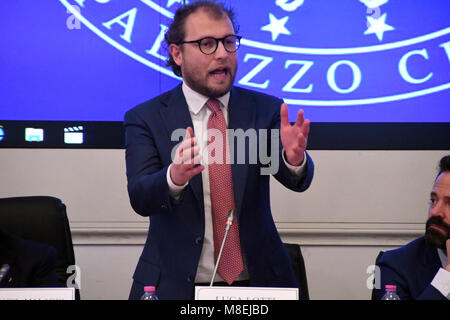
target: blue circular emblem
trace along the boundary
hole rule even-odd
[[[231,0],[226,3],[235,8],[240,26],[239,34],[243,36],[238,54],[239,62],[236,85],[268,93],[282,98],[290,105],[318,107],[334,107],[365,106],[389,102],[410,101],[450,89],[450,28],[448,16],[450,1],[446,0],[412,0],[407,2],[390,0],[344,0],[340,1],[318,0]],[[164,34],[172,20],[176,9],[184,0],[171,0],[163,1],[141,0],[114,1],[106,0],[59,0],[70,12],[101,39],[138,62],[167,76],[178,79],[165,65]]]

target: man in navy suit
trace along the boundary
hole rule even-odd
[[[58,281],[56,270],[56,264],[57,258],[56,251],[53,247],[39,243],[19,238],[0,229],[0,266],[3,272],[0,282],[0,287],[8,288],[19,287],[57,287],[61,286]]]
[[[156,286],[156,292],[160,299],[194,299],[194,285],[210,284],[227,220],[223,214],[224,210],[234,217],[228,236],[214,281],[216,285],[227,285],[273,287],[298,287],[290,262],[274,223],[270,208],[269,173],[290,190],[305,191],[312,181],[314,165],[306,150],[310,121],[303,118],[303,111],[299,112],[296,122],[290,126],[287,107],[281,99],[233,86],[237,68],[237,50],[241,41],[236,32],[233,11],[215,2],[197,1],[178,9],[165,37],[170,52],[168,63],[176,74],[183,78],[183,83],[174,89],[136,107],[126,113],[124,122],[126,134],[126,159],[129,197],[132,206],[139,215],[151,217],[148,237],[134,274],[130,299],[137,299],[142,295],[144,286]],[[215,157],[226,161],[209,161]],[[239,140],[244,132],[248,139]],[[226,126],[227,134],[211,134],[224,132]],[[218,148],[211,152],[211,145]],[[218,219],[219,210],[223,218]],[[230,132],[236,134],[230,138]]]
[[[374,290],[375,299],[382,299],[385,285],[395,285],[400,299],[418,299],[431,300],[450,299],[450,155],[441,158],[440,169],[434,184],[430,197],[429,217],[426,224],[426,231],[425,236],[421,237],[398,249],[383,253],[377,264],[380,269],[381,281],[381,287]]]

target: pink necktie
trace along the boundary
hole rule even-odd
[[[229,154],[229,149],[226,131],[227,128],[224,116],[220,108],[219,100],[214,99],[209,99],[206,104],[211,111],[208,121],[208,149],[209,160],[208,164],[210,188],[212,208],[213,232],[214,238],[215,260],[217,261],[218,254],[223,240],[228,212],[232,209],[235,210],[231,165]],[[233,224],[229,231],[218,268],[219,274],[229,285],[235,280],[243,270],[243,263],[239,232],[239,224],[235,213]],[[220,134],[222,138],[214,142],[210,139]]]

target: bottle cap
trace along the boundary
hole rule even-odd
[[[396,285],[386,285],[385,287],[386,291],[396,291]]]
[[[144,288],[144,292],[154,292],[155,290],[155,286],[145,286]]]

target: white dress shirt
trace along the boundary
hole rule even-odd
[[[202,164],[206,167],[202,172],[203,195],[204,201],[205,231],[202,250],[195,280],[196,283],[209,283],[213,274],[215,264],[212,215],[209,178],[209,174],[207,162],[208,157],[207,148],[207,124],[211,111],[205,105],[209,98],[198,93],[191,89],[183,82],[182,87],[183,93],[186,99],[194,128],[194,136],[198,139],[197,144],[200,148],[200,153],[202,156]],[[174,198],[178,198],[188,183],[182,186],[178,186],[173,183],[170,177],[170,173],[171,165],[167,172],[167,178],[170,194]],[[223,96],[218,98],[225,120],[228,126],[228,106],[230,95],[230,91]],[[283,152],[283,159],[287,166],[293,174],[299,175],[304,171],[306,162],[306,155],[304,162],[298,167],[292,166],[288,164],[284,157],[284,150]],[[244,270],[236,280],[248,280],[248,272],[244,262]],[[214,282],[224,281],[217,273]]]
[[[443,268],[440,268],[436,275],[435,276],[431,284],[443,295],[448,299],[450,299],[450,272],[445,269],[445,268],[447,264],[447,257],[442,249],[436,249],[438,250],[438,254]]]

